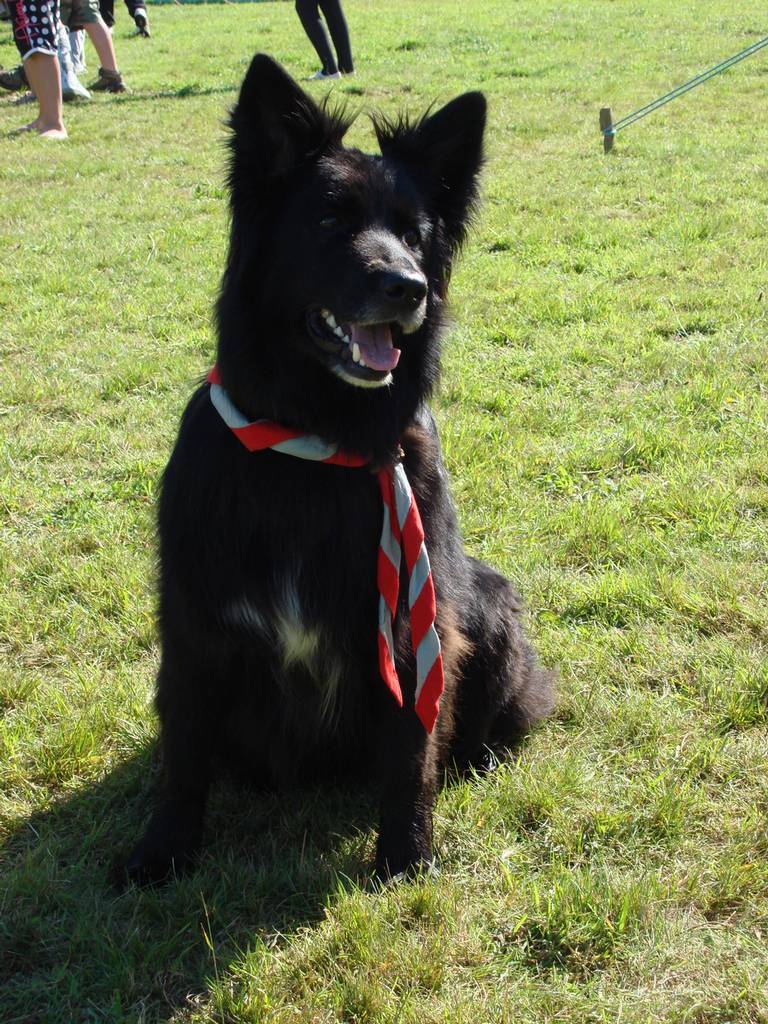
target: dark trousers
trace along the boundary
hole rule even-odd
[[[99,7],[101,16],[109,28],[115,24],[114,13],[114,0],[99,0]],[[146,8],[146,0],[125,0],[128,11],[132,18],[137,8]]]
[[[304,29],[322,63],[323,71],[329,75],[339,70],[344,73],[349,73],[354,70],[347,24],[341,6],[340,0],[296,0],[295,7]],[[319,10],[323,13],[336,53],[335,57],[323,22],[320,17]]]

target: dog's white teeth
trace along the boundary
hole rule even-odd
[[[343,338],[344,338],[344,334],[343,330],[340,326],[336,326],[334,330],[334,332],[338,337]]]
[[[351,339],[349,335],[343,334],[342,339],[348,346],[350,343]]]
[[[360,350],[358,344],[354,342],[352,349],[352,358],[355,363],[360,363],[361,361],[360,354]]]
[[[367,367],[367,365],[363,358],[362,359],[362,355],[359,360],[359,365],[362,367]]]
[[[327,311],[323,311],[323,314],[326,321],[331,328],[332,329],[336,329],[337,326],[335,318],[331,312]]]

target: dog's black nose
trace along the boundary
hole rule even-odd
[[[418,305],[426,295],[427,287],[425,279],[420,275],[413,273],[402,273],[388,272],[381,275],[380,286],[382,292],[391,302],[410,307]]]

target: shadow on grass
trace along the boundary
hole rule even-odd
[[[239,89],[239,82],[226,85],[214,86],[204,86],[196,84],[190,84],[171,89],[148,92],[137,91],[120,95],[115,99],[121,104],[163,99],[184,99],[205,96],[235,94]]]
[[[175,89],[161,90],[149,92],[137,91],[109,98],[119,103],[132,103],[163,99],[183,99],[213,95],[226,95],[238,93],[241,84],[237,82],[229,85],[211,86],[204,86],[196,84],[188,84]],[[356,85],[348,85],[344,87],[340,87],[338,91],[341,95],[358,96],[366,96],[366,89]],[[411,91],[407,87],[393,92]]]
[[[50,1024],[109,1023],[164,1020],[206,990],[208,979],[222,971],[256,942],[280,943],[287,934],[320,918],[330,894],[338,890],[339,878],[367,879],[372,852],[366,832],[376,813],[367,797],[344,790],[305,791],[286,797],[253,794],[231,783],[220,783],[212,794],[204,854],[196,870],[157,889],[114,891],[108,879],[115,856],[127,851],[145,823],[155,779],[152,752],[148,747],[96,784],[87,785],[26,820],[0,849],[0,1019],[5,1024]]]
[[[239,89],[239,83],[215,86],[205,86],[194,83],[173,89],[145,92],[140,91],[104,97],[109,101],[124,104],[169,99],[184,99],[214,95],[229,95],[237,93]],[[0,109],[20,107],[33,110],[34,105],[23,99],[26,94],[13,94],[5,93],[0,95]]]

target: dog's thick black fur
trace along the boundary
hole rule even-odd
[[[256,56],[250,66],[231,120],[231,245],[218,308],[218,364],[224,388],[248,420],[263,418],[313,433],[386,467],[403,449],[405,468],[419,503],[437,594],[437,620],[445,666],[445,689],[435,730],[428,736],[413,710],[415,676],[403,579],[394,636],[405,707],[397,707],[378,670],[376,563],[383,508],[376,478],[369,469],[323,465],[273,452],[249,453],[220,419],[205,384],[191,398],[165,475],[160,510],[162,658],[157,695],[165,776],[157,809],[126,866],[130,877],[154,880],[187,864],[200,843],[206,797],[214,765],[221,760],[271,786],[350,776],[377,781],[382,796],[376,869],[385,876],[416,868],[432,859],[432,807],[445,765],[481,765],[488,751],[504,748],[551,708],[553,686],[522,636],[518,598],[504,577],[464,554],[435,428],[426,404],[438,375],[443,307],[452,264],[476,202],[486,105],[481,93],[468,93],[414,123],[375,121],[382,156],[369,156],[341,145],[349,121],[314,103],[269,57]]]

